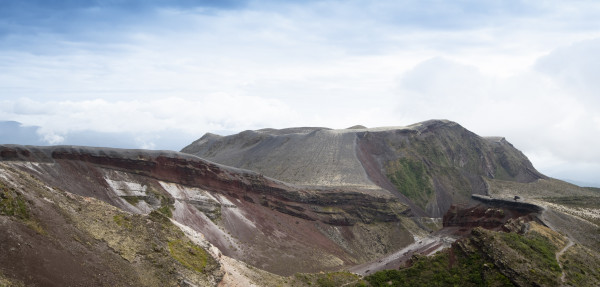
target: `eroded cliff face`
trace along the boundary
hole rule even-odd
[[[397,198],[383,195],[375,196],[358,188],[306,188],[280,182],[250,171],[227,167],[177,152],[108,149],[77,147],[31,147],[4,145],[0,147],[0,158],[7,167],[29,174],[50,187],[69,193],[98,199],[132,214],[160,213],[200,233],[223,254],[277,274],[288,275],[297,272],[314,272],[339,268],[367,261],[409,244],[414,240],[411,232],[422,232],[414,223],[406,227],[406,215],[411,213],[410,209]]]
[[[189,238],[166,217],[157,212],[146,215],[129,213],[92,197],[83,197],[49,185],[18,165],[0,161],[0,268],[0,285],[5,286],[180,286],[184,285],[215,286],[222,280],[224,273],[214,255],[210,254],[208,242],[202,240],[194,241]],[[26,163],[37,167],[37,163]]]
[[[520,182],[531,182],[545,177],[535,170],[527,158],[503,138],[483,138],[471,132],[454,122],[443,120],[432,120],[404,127],[377,128],[373,129],[357,128],[342,130],[334,130],[323,128],[297,128],[293,129],[246,131],[239,134],[224,137],[208,134],[186,147],[182,151],[228,165],[253,170],[280,180],[306,186],[326,186],[330,187],[353,186],[375,195],[393,195],[409,206],[414,214],[440,218],[453,203],[466,203],[472,194],[487,194],[486,178]]]
[[[491,198],[485,196],[473,195],[474,204],[468,205],[452,205],[443,218],[443,225],[446,230],[451,231],[457,235],[464,235],[469,233],[473,228],[480,227],[488,230],[523,233],[527,230],[521,230],[518,228],[526,226],[521,223],[533,221],[542,222],[539,218],[544,211],[544,207],[530,203],[504,199]]]

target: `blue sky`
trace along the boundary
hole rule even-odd
[[[178,150],[206,132],[229,133],[268,127],[315,126],[342,128],[358,124],[371,127],[405,125],[433,118],[451,119],[480,135],[503,135],[531,159],[536,167],[546,174],[600,185],[600,78],[600,4],[595,1],[178,1],[102,1],[0,0],[0,121],[16,121],[0,125],[0,141],[39,144],[76,144]]]

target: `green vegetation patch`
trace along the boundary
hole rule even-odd
[[[566,274],[566,281],[572,286],[600,286],[600,258],[599,254],[588,249],[580,245],[576,244],[566,251],[561,258],[564,270]]]
[[[368,282],[362,280],[360,276],[346,271],[339,271],[341,272],[317,273],[310,274],[306,273],[296,273],[292,282],[291,286],[306,286],[329,287],[347,286],[348,287],[361,287],[368,286]]]
[[[27,207],[26,201],[21,194],[17,193],[14,189],[6,187],[0,182],[0,214],[8,216],[13,216],[23,220],[26,220],[30,218],[30,213]]]
[[[47,233],[38,222],[33,217],[30,211],[25,198],[13,188],[6,187],[1,181],[0,183],[0,215],[12,216],[24,223],[24,224],[38,233],[44,235],[48,234]]]
[[[316,286],[323,287],[334,287],[341,286],[347,284],[349,284],[345,286],[366,286],[365,282],[361,280],[359,276],[355,274],[348,272],[334,272],[330,273],[321,274],[316,281]]]
[[[158,205],[158,202],[160,202],[160,207],[154,210],[157,212],[167,217],[168,218],[172,218],[172,210],[174,199],[170,197],[162,192],[150,186],[147,191],[149,195],[148,202],[149,203],[154,206]],[[140,197],[136,197],[139,202]],[[128,203],[136,205],[131,202]],[[128,198],[124,197],[126,200]]]
[[[168,218],[172,218],[172,213],[171,209],[169,205],[164,205],[157,209],[158,212],[162,214]]]
[[[124,227],[128,229],[132,229],[133,227],[130,219],[124,215],[122,214],[117,214],[113,216],[113,221],[118,225],[122,227]]]
[[[206,251],[199,247],[188,241],[178,240],[168,241],[169,250],[172,257],[185,267],[191,270],[198,272],[203,272],[206,265],[209,256]]]
[[[508,246],[517,251],[525,258],[534,263],[540,268],[538,269],[546,271],[550,269],[551,273],[560,274],[561,270],[555,256],[557,249],[548,239],[539,234],[534,232],[531,232],[524,236],[514,233],[500,233],[500,237]]]
[[[22,287],[26,286],[25,284],[20,281],[13,279],[6,278],[0,271],[0,286],[7,287]]]
[[[434,192],[430,176],[428,174],[425,166],[423,162],[405,158],[401,158],[396,161],[390,162],[387,167],[388,177],[398,190],[399,191],[420,206],[424,208],[425,206],[432,196]]]
[[[417,140],[413,143],[417,154],[429,160],[437,165],[446,166],[450,166],[450,162],[448,158],[444,152],[444,147],[450,148],[448,141],[440,142],[439,138],[429,137],[423,140]]]
[[[135,206],[139,203],[140,199],[140,197],[138,196],[121,196],[121,198],[122,198],[128,202],[130,204],[134,206]]]
[[[420,256],[416,256],[412,258],[413,262],[412,266],[401,270],[387,270],[379,271],[364,278],[373,286],[484,286],[514,286],[507,277],[500,273],[491,262],[486,261],[479,253],[467,254],[455,249],[449,249],[430,257]]]
[[[154,210],[149,213],[149,218],[153,221],[160,224],[165,225],[167,225],[171,224],[169,217],[168,217],[162,213],[157,210]]]
[[[475,228],[469,237],[458,241],[450,248],[430,257],[416,256],[411,258],[412,266],[399,270],[386,270],[375,273],[364,278],[373,286],[512,286],[530,283],[535,286],[557,286],[560,281],[561,269],[555,257],[559,247],[552,243],[551,239],[542,233],[532,230],[524,235],[513,233],[496,232]],[[578,277],[584,278],[583,274],[593,274],[589,267],[573,258],[568,262],[564,262],[565,266],[571,265],[574,270],[568,278],[574,282],[578,282]],[[590,257],[581,261],[596,264],[597,259]]]

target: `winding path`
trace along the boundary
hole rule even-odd
[[[556,254],[556,260],[558,263],[561,269],[562,274],[561,277],[561,281],[563,284],[564,286],[566,273],[564,271],[563,266],[559,259],[565,251],[569,248],[574,245],[574,243],[567,235],[568,242],[566,246],[558,252]]]
[[[571,239],[571,238],[570,234],[566,233],[568,234],[564,235],[567,239],[568,241],[567,245],[557,252],[555,256],[557,263],[558,263],[561,270],[561,280],[563,287],[566,282],[566,274],[563,267],[562,263],[560,261],[560,256],[561,256],[571,247],[576,243]],[[559,230],[552,225],[547,219],[545,215],[545,211],[548,209],[544,208],[541,215],[540,220],[547,226],[551,229],[556,231]]]

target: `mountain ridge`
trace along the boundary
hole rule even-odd
[[[472,193],[486,194],[484,178],[493,178],[529,182],[546,177],[537,171],[525,156],[503,137],[480,137],[454,122],[446,120],[430,120],[403,127],[390,127],[347,129],[334,130],[325,128],[291,128],[279,130],[269,129],[242,132],[238,134],[221,137],[207,134],[181,150],[223,164],[252,170],[283,181],[306,186],[354,186],[386,192],[399,198],[417,212],[436,217],[442,216],[454,200],[468,201]],[[414,191],[404,189],[400,181],[419,181],[423,184],[428,184],[433,192],[422,198],[409,198]],[[406,174],[407,169],[415,169],[421,178],[397,178],[395,173]]]

